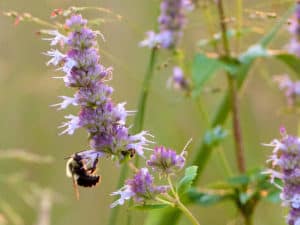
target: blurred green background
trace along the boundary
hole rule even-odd
[[[63,116],[77,110],[72,107],[65,111],[56,111],[48,106],[61,100],[56,96],[69,94],[73,91],[65,88],[62,81],[50,78],[57,75],[53,68],[46,67],[45,62],[49,59],[41,53],[49,49],[48,42],[41,40],[35,33],[40,27],[34,24],[22,23],[15,27],[11,18],[0,16],[0,149],[22,149],[43,155],[51,155],[55,160],[50,164],[40,165],[25,163],[15,160],[0,160],[0,174],[4,175],[17,171],[26,172],[26,181],[38,183],[41,187],[50,188],[60,196],[54,204],[51,216],[52,224],[59,225],[80,225],[84,224],[95,225],[106,225],[110,210],[109,206],[114,199],[109,194],[115,190],[120,168],[108,160],[102,160],[99,170],[102,176],[102,184],[92,189],[80,189],[80,200],[76,201],[71,180],[65,176],[65,157],[77,151],[87,149],[86,133],[81,129],[72,136],[59,136],[57,127],[63,120]],[[92,0],[88,1],[54,0],[0,0],[0,11],[14,10],[20,12],[29,12],[38,17],[47,19],[54,8],[66,8],[73,5],[105,7],[123,16],[123,21],[103,24],[99,28],[106,38],[106,42],[100,41],[101,54],[103,65],[114,67],[114,78],[110,83],[115,89],[114,98],[117,102],[126,101],[128,110],[135,110],[141,85],[148,61],[150,50],[138,47],[138,42],[144,38],[144,32],[154,28],[159,10],[159,0]],[[271,81],[271,75],[289,73],[288,68],[276,61],[262,60],[256,63],[240,95],[241,120],[248,168],[263,167],[271,149],[262,147],[260,143],[266,143],[278,136],[279,125],[285,125],[291,134],[297,134],[297,116],[280,114],[280,109],[285,106],[285,98]],[[171,66],[156,71],[149,98],[146,116],[145,129],[155,135],[155,141],[180,151],[189,138],[194,138],[190,150],[197,144],[206,127],[204,120],[199,112],[198,104],[194,101],[166,88],[166,81],[171,72]],[[244,35],[240,49],[245,49],[275,24],[278,18],[253,18],[252,10],[275,12],[279,17],[294,1],[264,0],[246,0],[244,4],[244,20],[246,26],[255,27],[256,32]],[[202,10],[196,10],[189,17],[190,21],[186,28],[182,47],[186,52],[187,59],[192,59],[193,54],[200,50],[195,47],[198,40],[210,37]],[[232,203],[224,203],[208,208],[194,207],[193,211],[202,223],[216,225],[233,224],[237,213]],[[23,219],[25,224],[34,224],[37,218],[36,211],[28,206],[22,197],[22,189],[2,183],[0,189],[0,198],[8,202]],[[270,224],[275,225],[285,224],[284,217],[286,211],[279,205],[261,202],[256,211],[254,222],[258,225]],[[204,185],[226,177],[216,150],[199,185]],[[202,95],[202,103],[210,116],[222,96],[222,92]],[[283,28],[272,44],[272,48],[282,48],[289,40],[287,29]],[[223,146],[232,168],[236,169],[231,139],[229,135]],[[226,89],[226,83],[223,74],[218,74],[217,78],[209,82],[208,87]],[[235,0],[225,0],[226,13],[230,18],[235,16]],[[134,224],[140,225],[147,214],[142,211],[136,211],[134,215]],[[118,224],[125,224],[126,207],[122,207],[121,219]],[[162,52],[158,64],[164,63],[168,56],[167,52]],[[214,19],[218,16],[212,6],[211,14]],[[88,17],[100,16],[94,13],[84,13]],[[209,27],[215,32],[219,30],[217,25]],[[180,224],[188,224],[184,217]],[[230,129],[230,120],[226,125]],[[127,123],[133,122],[131,117]]]

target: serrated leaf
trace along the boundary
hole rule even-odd
[[[190,166],[185,169],[185,173],[183,177],[179,182],[177,186],[177,192],[180,196],[181,195],[187,192],[191,187],[194,180],[197,175],[197,171],[198,167],[196,166]]]
[[[166,207],[170,205],[164,204],[146,204],[144,205],[140,205],[134,206],[134,209],[144,210],[148,210],[161,209]]]

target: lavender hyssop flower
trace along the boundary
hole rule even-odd
[[[140,168],[136,173],[133,178],[134,179],[128,179],[125,184],[121,189],[117,191],[112,193],[112,195],[120,195],[120,198],[118,200],[111,204],[111,208],[112,208],[118,205],[123,205],[125,201],[130,199],[133,198],[133,200],[137,203],[142,204],[150,200],[155,200],[156,196],[162,193],[164,193],[168,190],[168,186],[155,186],[153,183],[153,177],[149,172],[147,168]]]
[[[283,206],[288,206],[290,209],[289,214],[287,217],[287,223],[290,225],[300,225],[300,138],[293,136],[287,134],[285,128],[281,128],[281,137],[280,141],[276,139],[266,146],[274,147],[273,153],[268,161],[271,165],[271,169],[270,169],[265,172],[271,175],[271,182],[278,186],[282,191],[280,196],[283,202]],[[282,181],[283,185],[282,187],[276,183],[276,178]]]
[[[69,115],[65,116],[66,120],[59,128],[63,128],[61,134],[67,134],[72,135],[78,128],[85,128],[89,135],[91,151],[81,153],[82,157],[108,156],[114,159],[121,161],[133,152],[142,156],[145,148],[149,142],[146,137],[151,135],[146,131],[133,135],[130,134],[129,129],[126,125],[126,118],[134,113],[125,109],[125,103],[115,103],[112,99],[113,88],[107,85],[107,81],[111,80],[113,69],[110,67],[105,67],[101,64],[97,41],[97,36],[102,36],[102,34],[88,28],[88,21],[78,14],[74,14],[66,21],[65,25],[67,33],[63,34],[56,30],[52,30],[44,31],[51,37],[46,39],[50,42],[51,46],[59,46],[61,50],[57,49],[52,49],[45,54],[51,58],[46,64],[55,66],[65,74],[61,77],[55,77],[63,80],[66,87],[74,88],[75,92],[74,96],[60,96],[62,102],[53,105],[60,110],[64,109],[71,105],[81,107],[77,115]],[[92,151],[93,155],[89,156]]]
[[[159,172],[160,175],[165,176],[173,174],[175,174],[183,168],[185,164],[185,158],[184,156],[186,152],[184,151],[180,154],[178,155],[174,150],[165,148],[164,146],[154,148],[154,153],[150,156],[150,158],[147,162],[147,166],[151,167],[153,170]]]

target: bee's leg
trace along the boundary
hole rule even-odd
[[[76,199],[79,200],[80,195],[78,187],[77,182],[75,179],[74,175],[72,175],[73,188],[74,188]]]

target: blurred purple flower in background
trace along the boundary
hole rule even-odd
[[[140,46],[152,48],[158,45],[163,48],[168,49],[172,49],[176,48],[183,35],[183,29],[186,24],[186,12],[193,10],[193,3],[189,0],[163,0],[160,5],[161,14],[158,19],[159,27],[159,34],[152,31],[148,31],[146,39],[140,43]]]
[[[185,76],[183,71],[179,66],[175,66],[173,69],[173,73],[171,77],[169,78],[167,82],[167,86],[170,87],[174,88],[176,90],[180,90],[188,93],[190,90],[190,86],[189,82]]]
[[[287,100],[288,106],[290,106],[291,107],[296,105],[298,99],[297,99],[300,95],[300,81],[297,81],[293,82],[288,75],[276,75],[278,76],[274,76],[273,80],[278,84],[280,90],[284,91]]]
[[[300,3],[298,0],[294,16],[290,22],[290,25],[289,30],[292,36],[291,40],[288,46],[287,46],[290,53],[297,55],[299,58],[300,56]]]
[[[56,49],[52,49],[45,54],[52,58],[48,61],[47,65],[59,66],[58,70],[64,71],[65,75],[57,78],[62,78],[66,86],[76,88],[76,92],[73,97],[65,96],[59,96],[63,101],[55,105],[59,110],[67,108],[69,105],[80,106],[80,111],[78,115],[69,115],[64,117],[68,120],[59,127],[64,128],[61,134],[67,134],[72,135],[76,129],[83,127],[88,131],[91,148],[100,153],[95,155],[99,156],[105,155],[121,161],[127,156],[132,156],[132,151],[136,152],[140,155],[143,155],[143,151],[149,142],[146,137],[151,135],[144,131],[138,134],[133,135],[129,134],[129,130],[126,126],[126,119],[128,115],[132,115],[132,112],[125,110],[125,103],[116,104],[112,101],[111,96],[114,89],[105,83],[112,78],[112,67],[105,68],[100,62],[100,58],[96,38],[100,33],[92,30],[87,27],[88,21],[80,15],[76,14],[66,20],[65,26],[67,27],[68,34],[64,35],[55,30],[45,31],[52,37],[45,39],[51,42],[51,46],[59,45],[64,51],[63,53]],[[87,155],[82,153],[82,156]]]
[[[133,198],[133,200],[137,203],[144,203],[147,201],[151,200],[155,200],[156,196],[167,191],[169,187],[167,186],[155,186],[153,183],[153,177],[149,172],[147,168],[140,168],[134,176],[133,179],[128,179],[125,184],[121,189],[117,191],[112,193],[112,195],[120,195],[120,198],[118,200],[111,204],[111,208],[112,208],[118,205],[123,205],[125,201],[130,199]]]
[[[278,186],[282,191],[280,196],[283,202],[283,206],[290,206],[290,211],[287,217],[287,223],[290,225],[300,225],[300,160],[300,139],[294,136],[288,135],[284,127],[280,129],[281,136],[281,140],[274,139],[271,143],[266,145],[269,146],[274,147],[273,153],[268,161],[271,165],[271,169],[270,169],[265,172],[271,175],[271,182]],[[276,183],[276,179],[282,180],[283,186],[282,187]]]

